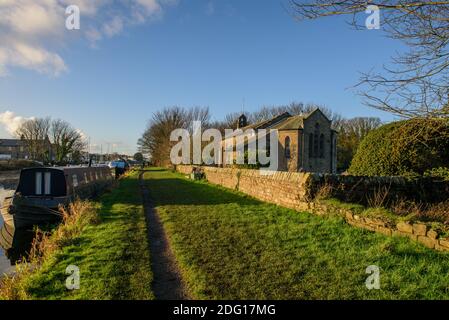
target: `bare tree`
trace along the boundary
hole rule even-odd
[[[225,129],[233,129],[237,128],[238,120],[242,113],[234,112],[226,115],[223,120],[219,121],[215,121],[211,126],[214,128],[219,129],[223,136],[225,133]]]
[[[44,162],[48,161],[49,155],[51,151],[51,147],[50,142],[48,136],[51,122],[50,118],[35,118],[37,119],[32,119],[25,122],[17,129],[15,135],[25,142],[30,158],[34,160],[38,160]]]
[[[382,14],[381,20],[382,30],[391,38],[399,40],[409,47],[409,51],[404,54],[398,54],[393,60],[391,66],[385,66],[383,72],[379,73],[371,71],[362,74],[360,81],[356,86],[358,92],[364,99],[366,105],[407,118],[416,117],[449,117],[449,1],[379,0],[345,0],[341,1],[331,0],[289,0],[294,14],[300,20],[340,15],[347,15],[351,17],[350,23],[357,29],[364,28],[359,22],[358,16],[362,14],[367,17],[364,13],[368,5],[376,5]]]
[[[179,128],[188,129],[189,125],[188,119],[191,119],[192,114],[189,115],[186,109],[175,106],[154,113],[151,120],[149,122],[145,131],[142,136],[138,141],[139,151],[145,154],[149,154],[153,163],[160,166],[164,166],[169,164],[170,156],[170,152],[172,145],[170,141],[170,136],[172,131]]]
[[[30,157],[35,160],[39,160],[45,162],[49,162],[54,160],[59,163],[63,163],[69,153],[79,153],[85,149],[86,144],[78,130],[72,128],[68,122],[61,120],[52,120],[48,117],[46,118],[39,118],[28,120],[21,125],[16,132],[16,136],[21,138],[26,144]]]
[[[173,107],[170,107],[154,113],[151,119],[148,123],[147,127],[141,138],[138,141],[138,145],[139,151],[150,156],[154,164],[162,166],[166,166],[170,164],[170,151],[174,143],[170,141],[170,136],[173,130],[178,129],[185,129],[189,131],[192,136],[193,132],[193,128],[192,125],[193,121],[201,121],[203,131],[206,129],[211,127],[209,107],[195,107],[188,109],[176,106]]]
[[[201,121],[203,127],[208,127],[210,123],[210,117],[211,119],[209,108],[205,107],[194,107],[189,109],[185,110],[186,117],[186,121],[187,123],[191,123],[194,121]]]
[[[63,163],[66,159],[69,154],[73,154],[77,152],[82,152],[86,147],[86,142],[83,138],[80,132],[72,127],[68,122],[58,119],[51,122],[50,130],[50,134],[55,150],[55,161],[58,163]]]
[[[359,118],[347,119],[342,119],[337,123],[335,124],[335,128],[338,132],[337,149],[337,156],[338,162],[337,167],[339,171],[344,171],[348,169],[355,154],[361,142],[368,134],[368,133],[382,125],[381,119],[371,117],[365,118],[357,117]]]

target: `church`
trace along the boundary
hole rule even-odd
[[[293,116],[286,112],[271,119],[250,125],[247,124],[247,119],[245,115],[241,115],[238,121],[237,128],[243,130],[252,129],[256,132],[261,129],[272,130],[274,129],[278,131],[278,171],[301,172],[336,173],[337,157],[336,145],[337,143],[337,132],[332,129],[332,122],[319,108],[306,115],[299,115]],[[234,151],[234,160],[236,155]]]

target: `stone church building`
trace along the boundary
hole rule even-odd
[[[332,121],[326,117],[320,109],[317,109],[306,115],[302,115],[292,116],[288,113],[284,113],[265,121],[248,126],[246,118],[243,114],[239,119],[237,127],[242,130],[252,129],[257,132],[260,129],[274,129],[278,130],[278,157],[279,171],[332,173],[336,173],[337,157],[336,147],[337,141],[337,132],[332,129]]]

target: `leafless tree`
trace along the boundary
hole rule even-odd
[[[49,154],[51,150],[50,142],[48,136],[51,124],[50,118],[35,118],[27,121],[20,125],[15,134],[18,137],[25,142],[27,150],[31,159],[46,162],[48,159]]]
[[[202,126],[206,127],[209,125],[210,121],[210,113],[209,108],[205,107],[195,107],[185,110],[186,116],[186,120],[187,122],[200,121],[202,122]]]
[[[68,122],[61,120],[52,120],[48,117],[46,118],[39,118],[28,120],[21,125],[16,132],[16,136],[21,138],[26,144],[30,157],[35,160],[39,160],[45,162],[49,162],[54,160],[58,163],[63,163],[66,159],[67,155],[71,153],[80,152],[85,149],[86,143],[79,132],[73,128]]]
[[[176,106],[173,107],[170,107],[154,113],[148,124],[146,129],[142,136],[138,141],[139,151],[150,156],[154,164],[162,166],[169,165],[170,157],[170,151],[173,144],[170,140],[171,132],[176,129],[186,129],[192,132],[192,121],[201,121],[207,127],[210,120],[210,116],[208,108],[197,108],[187,109]]]
[[[379,0],[344,0],[340,1],[332,0],[289,0],[290,6],[294,15],[301,20],[340,15],[346,15],[352,18],[348,21],[357,29],[366,28],[360,21],[359,16],[367,17],[365,11],[368,5],[377,5],[381,13],[381,27],[388,37],[401,41],[410,49],[405,53],[396,55],[390,65],[384,66],[384,70],[379,73],[372,71],[363,73],[359,82],[356,86],[358,92],[364,99],[366,105],[407,118],[418,117],[449,117],[449,1]]]
[[[243,114],[237,112],[233,112],[226,115],[222,121],[217,121],[213,123],[213,127],[220,130],[224,136],[225,130],[226,129],[236,129],[237,127],[239,117]]]
[[[342,119],[337,123],[335,124],[335,128],[338,132],[337,154],[338,164],[337,163],[338,170],[343,171],[348,169],[361,141],[365,138],[368,133],[382,125],[380,118],[368,117],[356,117],[358,118],[346,119]]]
[[[78,152],[82,152],[86,147],[86,142],[83,138],[80,132],[72,127],[68,122],[58,119],[51,122],[50,130],[50,134],[52,142],[54,146],[55,152],[55,161],[58,163],[63,163],[68,155]]]

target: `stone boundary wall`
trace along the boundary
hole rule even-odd
[[[300,211],[309,211],[318,215],[339,215],[350,225],[391,236],[403,236],[422,243],[427,247],[438,250],[449,251],[449,238],[440,237],[439,231],[431,229],[428,225],[422,223],[394,222],[368,217],[362,217],[354,210],[333,205],[314,199],[319,189],[327,183],[332,186],[332,195],[343,200],[348,200],[347,194],[352,193],[357,194],[352,198],[366,199],[367,195],[376,191],[378,187],[387,186],[394,197],[398,197],[415,186],[416,181],[408,183],[406,179],[395,177],[376,178],[312,174],[312,173],[278,172],[272,175],[262,175],[259,170],[252,170],[229,168],[201,167],[208,182],[242,192],[260,200]],[[176,166],[176,171],[189,176],[197,166],[184,166]],[[446,197],[448,193],[444,190]],[[436,185],[441,187],[441,183]],[[439,195],[444,193],[439,191]]]
[[[211,183],[242,192],[260,200],[291,208],[297,210],[305,210],[309,208],[308,184],[310,181],[310,174],[306,173],[278,172],[273,174],[265,175],[261,174],[259,170],[252,170],[228,168],[202,167],[204,173],[207,180]],[[194,166],[177,166],[177,172],[188,175],[192,173]]]
[[[449,182],[436,180],[429,177],[424,177],[409,179],[402,177],[381,177],[353,176],[329,174],[313,174],[311,183],[309,185],[311,189],[309,192],[313,197],[322,186],[327,186],[330,192],[330,196],[346,202],[357,203],[367,205],[370,199],[374,198],[376,193],[382,193],[386,194],[385,203],[391,203],[398,200],[403,199],[419,202],[432,203],[442,202],[448,199],[449,191]]]
[[[262,200],[278,204],[278,198],[285,196],[284,204],[296,208],[297,206],[304,207],[303,202],[310,203],[325,186],[326,196],[338,199],[342,201],[367,205],[370,200],[376,198],[379,194],[386,193],[385,204],[392,203],[398,200],[408,200],[426,203],[434,203],[446,201],[449,197],[449,181],[440,181],[430,178],[407,179],[402,177],[375,177],[309,173],[285,172],[276,172],[272,175],[261,175],[259,170],[253,170],[229,168],[188,166],[176,166],[178,171],[185,174],[190,174],[194,168],[200,168],[205,174],[208,181],[233,189],[242,191]]]
[[[389,236],[396,236],[407,237],[412,240],[417,241],[429,248],[444,251],[449,251],[449,238],[443,237],[441,236],[439,231],[433,229],[429,226],[423,223],[415,222],[417,223],[401,222],[395,223],[372,217],[362,217],[349,208],[343,208],[318,202],[315,201],[310,211],[318,215],[327,215],[336,213],[344,218],[347,223],[353,226],[380,233]]]

